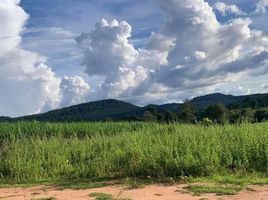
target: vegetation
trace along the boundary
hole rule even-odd
[[[133,105],[122,101],[112,100],[104,100],[86,103],[56,110],[41,114],[20,117],[16,118],[0,117],[0,121],[4,122],[8,121],[12,122],[21,121],[29,121],[36,120],[46,122],[84,122],[107,121],[143,121],[148,122],[171,123],[177,122],[184,123],[203,123],[205,119],[219,124],[230,123],[235,123],[251,122],[249,123],[262,122],[268,120],[268,94],[262,94],[243,96],[235,96],[219,94],[213,94],[195,98],[191,100],[187,100],[182,104],[172,103],[174,104],[154,105],[150,105],[143,107]]]
[[[244,188],[234,185],[226,185],[208,184],[201,184],[203,185],[198,184],[194,184],[186,187],[184,188],[192,192],[196,195],[198,195],[206,193],[215,193],[218,195],[234,195],[236,194]]]
[[[104,193],[92,193],[88,195],[91,197],[95,197],[96,200],[129,200],[131,199],[121,198],[114,198],[112,195]]]
[[[228,111],[224,105],[222,104],[215,104],[210,106],[206,109],[204,114],[205,116],[206,117],[216,123],[223,124],[227,122],[228,120]]]
[[[127,123],[115,123],[111,122],[101,123],[51,123],[29,122],[18,122],[16,123],[0,123],[0,178],[3,183],[37,183],[45,181],[72,180],[88,180],[102,178],[120,178],[129,177],[151,179],[171,178],[173,180],[188,177],[206,177],[239,173],[245,176],[255,173],[265,177],[268,172],[268,124],[216,125],[205,126],[199,125],[162,124],[137,122]]]
[[[178,120],[183,123],[196,123],[197,119],[196,117],[197,111],[197,109],[194,104],[193,105],[190,101],[186,100],[185,100],[184,104],[182,104],[180,111],[178,115]]]
[[[220,175],[216,175],[209,177],[205,177],[195,178],[191,180],[189,180],[189,182],[202,183],[212,183],[220,185],[235,185],[244,187],[250,185],[267,185],[268,183],[268,176],[264,174],[262,175],[253,173],[247,176],[245,176],[245,174],[236,173],[234,174],[230,173],[228,174]]]

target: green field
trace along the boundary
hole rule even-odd
[[[178,179],[184,177],[193,177],[197,178],[240,174],[245,175],[257,174],[262,177],[267,177],[268,171],[268,123],[235,125],[213,126],[208,127],[196,125],[192,125],[144,123],[52,123],[27,122],[20,122],[16,123],[0,123],[0,176],[1,182],[25,183],[36,183],[45,181],[70,180],[88,180],[102,178],[119,178],[132,177],[145,179],[156,178],[169,178]]]

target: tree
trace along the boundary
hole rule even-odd
[[[255,115],[254,117],[255,113],[255,109],[254,111],[252,108],[244,108],[246,109],[242,109],[241,114],[241,120],[245,122],[252,122],[252,124],[255,120]]]
[[[258,122],[262,122],[268,120],[268,111],[262,110],[258,111],[254,114],[256,115],[254,116],[257,121]]]
[[[239,109],[233,109],[229,111],[229,122],[233,124],[237,123],[241,123],[242,119],[241,114],[241,110]]]
[[[213,123],[210,119],[206,118],[203,118],[201,122],[201,125],[205,126],[209,126],[213,124]]]
[[[229,113],[229,122],[232,123],[251,122],[250,123],[256,122],[255,121],[255,110],[254,110],[250,108],[242,108],[244,109],[240,109],[230,110]]]
[[[165,120],[165,116],[160,112],[158,112],[157,108],[155,106],[151,105],[147,107],[143,117],[144,121],[159,122],[164,122]]]
[[[177,115],[174,113],[170,111],[165,111],[164,115],[165,119],[165,122],[168,123],[173,123],[177,121],[178,119],[177,120]]]
[[[253,109],[258,108],[258,102],[256,98],[252,97],[246,97],[241,103],[244,108],[249,108],[249,107]]]
[[[144,121],[149,122],[157,122],[158,120],[157,121],[157,116],[156,116],[152,113],[149,111],[145,111],[144,115],[143,116]]]
[[[205,110],[205,114],[207,118],[211,119],[213,122],[223,124],[227,122],[228,120],[228,111],[226,107],[222,104],[215,104],[210,106]]]
[[[146,107],[146,111],[147,111],[156,116],[158,112],[157,107],[153,105],[150,105]]]
[[[178,117],[180,122],[187,123],[196,123],[196,117],[197,109],[191,101],[187,100],[185,100],[181,107],[180,112],[179,110],[179,115]]]

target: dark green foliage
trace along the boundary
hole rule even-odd
[[[182,104],[180,110],[178,118],[180,122],[187,123],[194,123],[198,120],[196,118],[197,110],[197,109],[194,104],[190,101],[184,101],[186,102]]]
[[[228,109],[238,109],[249,108],[256,109],[261,108],[268,107],[268,94],[255,94],[257,95],[252,95],[244,96],[241,100],[234,103],[232,103],[228,104]]]
[[[204,113],[205,117],[206,117],[212,120],[213,122],[223,124],[227,122],[228,120],[228,111],[226,107],[222,104],[217,104],[209,106],[205,111],[205,115]]]
[[[167,123],[173,123],[178,121],[178,117],[177,117],[176,113],[172,112],[168,110],[161,111],[160,109],[157,109],[157,107],[152,105],[146,107],[146,110],[144,114],[143,120],[146,122],[150,122]]]
[[[140,117],[142,117],[143,113],[144,112],[142,108],[122,101],[112,100],[103,100],[101,101],[91,102],[57,110],[52,111],[42,114],[27,116],[15,119],[16,120],[37,120],[41,121],[62,122],[73,122],[94,121],[106,121],[110,119],[114,121],[123,120],[127,121],[136,120]]]
[[[258,108],[258,102],[256,98],[254,97],[247,97],[242,101],[239,103],[241,104],[243,108],[251,108],[253,109]]]
[[[268,120],[268,111],[266,110],[258,110],[260,111],[256,111],[254,118],[255,116],[255,118],[258,122],[262,122]]]
[[[143,120],[149,122],[156,122],[160,121],[158,119],[158,115],[159,113],[156,107],[157,106],[150,105],[148,106],[147,106],[145,111],[144,113]]]
[[[251,122],[251,123],[255,122],[255,110],[254,110],[251,108],[244,108],[238,111],[240,111],[240,122]]]
[[[164,121],[167,123],[173,123],[178,121],[178,115],[177,117],[176,113],[169,111],[165,111],[164,114]]]
[[[196,105],[199,109],[202,108],[206,109],[209,106],[214,104],[218,104],[220,103],[226,106],[230,104],[238,103],[244,99],[245,98],[244,96],[240,96],[226,95],[219,93],[214,93],[216,94],[211,94],[199,97],[194,98],[192,101],[192,103]]]
[[[7,117],[0,117],[0,122],[6,122],[11,120],[11,118]]]
[[[144,121],[147,122],[158,122],[157,116],[153,114],[153,113],[149,111],[145,111],[143,118]]]

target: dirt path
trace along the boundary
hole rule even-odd
[[[183,192],[184,185],[165,186],[161,185],[152,185],[141,189],[137,189],[127,190],[121,186],[111,186],[102,188],[82,190],[62,190],[55,188],[51,188],[44,186],[35,187],[23,189],[24,188],[14,188],[0,189],[0,199],[11,200],[34,200],[53,197],[58,200],[94,200],[95,198],[89,196],[89,194],[97,192],[110,194],[117,198],[128,198],[132,200],[268,200],[268,186],[250,186],[255,191],[242,190],[238,195],[230,196],[218,196],[214,194],[210,194],[198,196],[194,196],[188,193]]]

